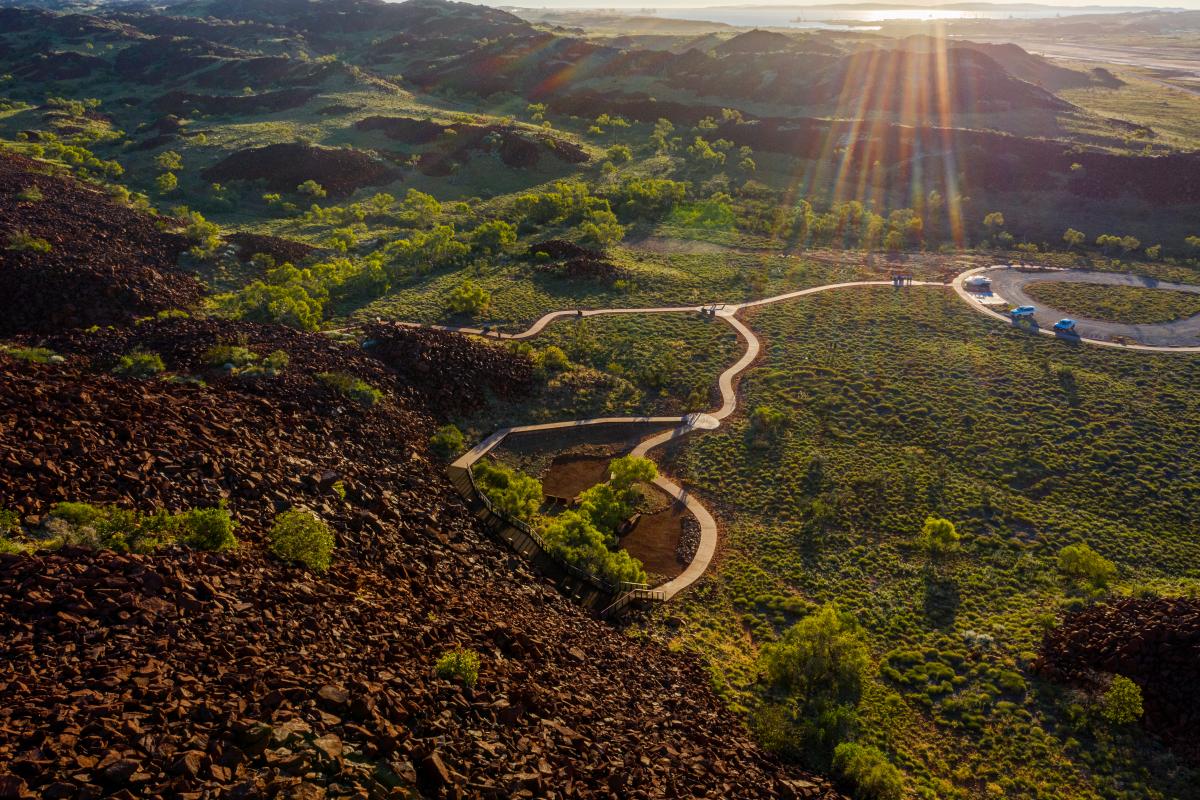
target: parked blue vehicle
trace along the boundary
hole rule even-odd
[[[1076,322],[1072,319],[1064,318],[1056,322],[1053,327],[1055,331],[1071,333],[1075,332],[1076,326]]]
[[[1010,315],[1014,318],[1032,317],[1037,309],[1033,306],[1021,306],[1015,308],[1010,311]]]

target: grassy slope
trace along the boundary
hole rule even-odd
[[[900,679],[880,679],[864,704],[866,736],[894,753],[916,787],[943,798],[992,796],[998,790],[1012,797],[1187,797],[1196,778],[1141,734],[1121,733],[1102,743],[1071,727],[1052,694],[1025,672],[1042,630],[1069,601],[1053,565],[1059,547],[1083,539],[1120,565],[1123,584],[1197,585],[1200,546],[1193,534],[1200,471],[1189,449],[1200,429],[1200,400],[1190,388],[1200,376],[1200,359],[1078,350],[997,328],[939,289],[898,294],[884,289],[821,296],[763,310],[751,322],[767,343],[765,360],[743,380],[744,409],[764,402],[788,410],[793,419],[782,443],[762,451],[747,446],[745,419],[685,443],[673,467],[722,517],[724,555],[703,589],[670,611],[686,618],[681,641],[706,651],[736,699],[753,674],[753,652],[813,604],[834,600],[853,611],[866,628],[877,659],[895,668]],[[963,554],[939,576],[927,573],[911,542],[929,512],[953,518],[964,535]],[[999,687],[1003,670],[1025,674],[1011,691]]]

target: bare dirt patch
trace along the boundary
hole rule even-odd
[[[621,539],[621,547],[641,561],[648,573],[664,576],[669,579],[681,574],[685,566],[676,556],[684,524],[693,517],[683,504],[671,502],[664,510],[640,516],[632,531]],[[659,494],[666,498],[665,494],[656,489]]]
[[[564,498],[570,500],[583,491],[607,480],[611,459],[610,455],[574,454],[565,454],[554,457],[542,478],[543,494],[548,497]]]

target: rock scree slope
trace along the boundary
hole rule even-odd
[[[0,336],[26,332],[50,332],[66,327],[122,323],[163,309],[192,307],[200,300],[201,286],[195,279],[176,269],[176,261],[188,242],[181,236],[159,230],[153,217],[113,201],[97,189],[74,179],[46,173],[43,166],[19,155],[0,153]],[[25,243],[34,238],[45,244],[40,248]]]
[[[757,748],[715,695],[701,662],[647,641],[634,641],[584,614],[482,532],[425,448],[435,422],[399,354],[384,361],[316,334],[215,321],[163,320],[107,331],[66,334],[49,342],[67,357],[64,364],[35,364],[0,355],[0,503],[16,507],[32,523],[61,498],[174,509],[227,502],[240,523],[238,551],[214,555],[169,547],[149,556],[77,549],[0,556],[0,756],[0,794],[6,797],[747,797],[836,797],[826,782],[776,763]],[[332,525],[338,544],[331,571],[318,575],[267,558],[261,544],[273,513],[297,504],[316,510]],[[292,360],[280,377],[250,379],[205,366],[203,355],[213,343],[233,341],[260,353],[282,348]],[[114,356],[136,346],[157,350],[172,373],[204,378],[206,385],[124,378],[108,373]],[[334,367],[392,392],[369,409],[332,393],[312,373]],[[436,676],[438,656],[460,646],[477,652],[482,666],[474,687]]]

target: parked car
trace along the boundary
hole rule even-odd
[[[1010,315],[1014,318],[1032,317],[1037,309],[1033,306],[1020,306],[1010,310]]]
[[[1065,318],[1055,323],[1053,327],[1055,331],[1072,333],[1075,332],[1076,324],[1073,319]]]

